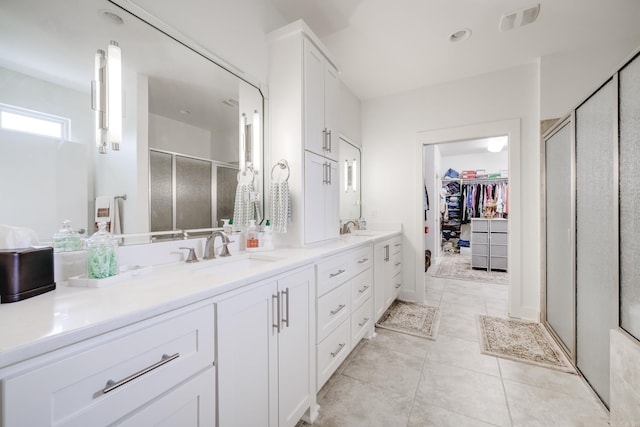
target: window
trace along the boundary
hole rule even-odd
[[[65,118],[22,108],[5,104],[0,104],[0,129],[9,130],[38,135],[57,139],[68,140],[69,136],[70,120]]]

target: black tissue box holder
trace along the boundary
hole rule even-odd
[[[7,303],[20,301],[55,289],[53,248],[48,247],[32,248],[0,250],[0,303]]]

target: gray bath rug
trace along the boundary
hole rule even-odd
[[[509,285],[509,273],[502,271],[489,271],[471,268],[471,256],[460,254],[446,254],[438,258],[437,267],[431,275],[435,277],[484,282]]]
[[[439,324],[439,320],[440,316],[438,307],[417,304],[396,300],[382,316],[376,326],[385,329],[429,339],[435,340]]]
[[[546,330],[540,323],[522,321],[515,319],[507,319],[481,315],[478,318],[478,332],[481,353],[497,357],[553,369],[565,372],[575,373],[575,370]]]

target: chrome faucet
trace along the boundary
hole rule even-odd
[[[349,227],[349,224],[353,224],[356,229],[358,229],[358,225],[356,221],[354,220],[349,220],[343,224],[343,226],[341,230],[341,234],[347,234],[351,233],[351,231]]]
[[[220,230],[217,230],[207,237],[205,244],[205,248],[204,252],[203,259],[207,260],[216,258],[215,253],[215,239],[217,236],[221,236],[223,246],[221,252],[219,256],[226,257],[231,255],[229,251],[227,246],[230,242],[229,238],[227,234]]]

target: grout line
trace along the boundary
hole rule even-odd
[[[496,358],[496,362],[498,366],[499,376],[500,374],[500,379],[504,395],[505,402],[508,413],[510,426],[513,426],[513,420],[512,416],[511,411],[507,397],[507,393],[506,388],[504,383],[504,379],[501,370],[501,366],[497,357]]]

